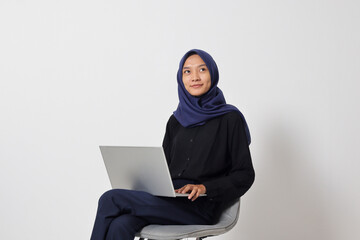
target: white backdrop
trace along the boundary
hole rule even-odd
[[[0,239],[89,239],[99,196],[110,187],[98,147],[99,144],[120,145],[161,145],[166,122],[177,105],[176,73],[179,60],[188,49],[199,48],[208,51],[217,62],[220,70],[220,87],[229,103],[238,106],[247,118],[253,139],[251,150],[256,171],[256,180],[251,190],[243,197],[239,222],[233,230],[226,234],[212,239],[281,240],[320,239],[335,240],[360,239],[360,183],[359,124],[360,120],[359,95],[360,83],[360,2],[355,0],[249,1],[104,1],[75,0],[63,1],[14,1],[0,0],[0,7],[0,205]]]

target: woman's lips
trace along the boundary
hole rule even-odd
[[[194,88],[199,88],[204,84],[196,84],[194,85],[190,86]]]

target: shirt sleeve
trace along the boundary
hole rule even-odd
[[[203,183],[206,188],[208,198],[213,201],[222,201],[220,202],[230,201],[234,199],[239,198],[246,193],[253,183],[255,178],[255,174],[248,145],[242,118],[240,116],[235,118],[229,119],[228,126],[228,152],[229,160],[231,163],[231,167],[225,176],[216,177],[204,182]]]
[[[171,130],[172,116],[171,116],[168,121],[166,127],[165,135],[163,141],[162,145],[167,162],[168,165],[170,165],[171,159],[170,160],[171,152],[171,137]]]

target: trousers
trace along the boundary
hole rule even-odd
[[[91,240],[129,240],[135,238],[135,234],[145,226],[151,224],[182,225],[213,224],[213,216],[214,204],[206,199],[206,197],[200,197],[193,202],[185,197],[169,198],[171,197],[157,197],[145,192],[139,191],[119,189],[115,189],[105,192],[99,199],[97,212],[91,238]]]

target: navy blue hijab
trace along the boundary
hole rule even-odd
[[[238,112],[241,116],[243,120],[248,143],[249,144],[251,143],[251,139],[249,129],[243,114],[234,106],[226,103],[223,93],[217,86],[219,78],[218,68],[212,57],[205,51],[197,49],[192,49],[186,53],[180,61],[177,77],[178,86],[179,104],[177,109],[174,113],[174,116],[183,127],[192,127],[205,124],[208,120],[225,114],[232,111]],[[210,73],[211,79],[211,86],[208,92],[198,97],[193,96],[186,90],[182,80],[183,66],[187,58],[195,54],[199,55],[205,63]]]

